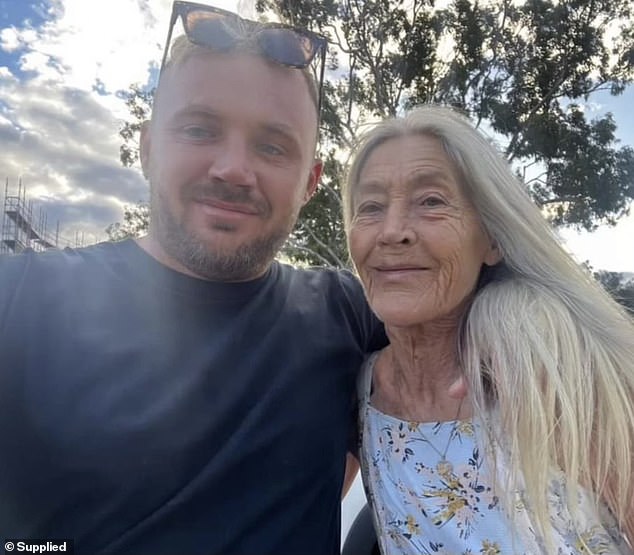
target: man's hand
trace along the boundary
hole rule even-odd
[[[359,469],[359,462],[355,456],[350,453],[347,453],[346,464],[343,487],[342,492],[342,500],[349,490],[356,476]]]

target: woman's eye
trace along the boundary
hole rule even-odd
[[[370,214],[378,212],[381,210],[381,204],[374,202],[364,202],[359,205],[356,210],[356,214]]]
[[[428,196],[420,199],[418,203],[422,206],[427,206],[432,207],[437,206],[441,206],[447,204],[443,198],[436,196]]]

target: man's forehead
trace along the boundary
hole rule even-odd
[[[169,67],[165,71],[170,85],[178,90],[180,81],[184,78],[188,80],[203,80],[209,77],[216,79],[224,79],[242,77],[252,82],[256,85],[260,82],[275,83],[281,86],[295,88],[292,92],[298,96],[310,97],[308,90],[299,90],[304,81],[301,70],[283,66],[252,53],[246,52],[236,52],[222,53],[210,51],[202,53],[200,51],[190,55],[179,63]],[[176,81],[172,77],[177,77]]]
[[[220,121],[231,119],[251,120],[254,124],[282,129],[288,132],[292,131],[304,140],[308,137],[313,138],[316,132],[316,113],[308,88],[300,71],[275,64],[253,54],[240,52],[227,54],[223,53],[196,54],[169,69],[162,77],[159,116],[170,119],[187,114],[216,118]]]
[[[160,87],[165,89],[171,97],[200,98],[226,93],[229,86],[246,87],[255,95],[268,95],[290,104],[296,109],[314,105],[304,76],[300,70],[279,65],[264,59],[260,56],[248,53],[211,53],[205,54],[194,54],[177,65],[169,67],[164,73]],[[260,101],[271,100],[271,98],[260,96]],[[241,89],[235,93],[245,93]]]

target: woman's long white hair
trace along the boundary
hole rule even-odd
[[[574,518],[579,483],[605,501],[632,542],[634,501],[634,321],[564,250],[554,232],[496,148],[464,118],[451,109],[426,105],[409,111],[404,117],[385,120],[366,134],[355,151],[343,195],[344,217],[348,230],[352,215],[352,195],[369,153],[389,139],[411,135],[436,136],[461,176],[465,191],[480,216],[485,229],[504,257],[489,277],[483,276],[462,325],[458,350],[477,415],[495,407],[500,417],[496,438],[510,458],[509,490],[524,488],[536,526],[548,543],[549,515],[547,495],[553,468],[559,467],[566,476],[568,509]]]

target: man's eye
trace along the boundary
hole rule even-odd
[[[272,156],[280,156],[284,154],[284,149],[278,146],[273,144],[263,143],[258,146],[259,151],[267,155]]]
[[[187,137],[193,139],[208,139],[214,137],[216,134],[214,130],[203,126],[190,125],[183,128],[182,133]]]

